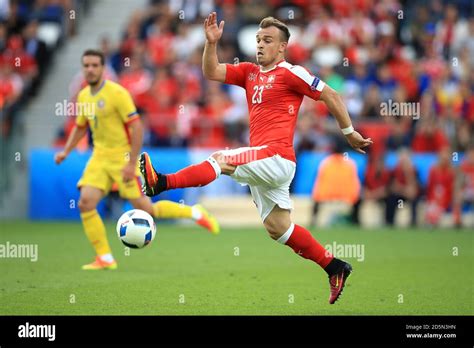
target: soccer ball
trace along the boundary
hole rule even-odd
[[[116,228],[118,236],[122,243],[129,248],[142,248],[151,243],[155,237],[156,231],[156,226],[152,217],[145,211],[137,209],[133,209],[123,214],[118,220]]]

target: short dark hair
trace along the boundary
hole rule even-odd
[[[105,61],[105,56],[103,52],[99,50],[95,49],[86,49],[82,55],[81,60],[82,62],[82,58],[86,56],[96,56],[100,58],[101,65],[104,65]]]
[[[259,25],[260,28],[267,28],[273,26],[274,26],[280,30],[281,36],[282,41],[287,42],[288,42],[290,37],[290,33],[288,28],[286,24],[277,19],[273,17],[269,16],[262,19]]]

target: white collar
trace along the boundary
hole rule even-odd
[[[269,72],[277,68],[278,67],[282,66],[284,63],[288,63],[284,60],[281,61],[273,66],[273,67],[267,70],[263,70],[261,66],[260,68],[260,72],[265,73]]]

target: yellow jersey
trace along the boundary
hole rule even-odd
[[[130,137],[128,129],[128,125],[139,118],[137,111],[131,96],[127,90],[119,84],[109,80],[104,80],[98,91],[93,95],[89,86],[83,88],[78,95],[76,108],[77,112],[76,126],[80,127],[84,127],[88,125],[91,131],[94,147],[94,154],[112,155],[119,154],[130,151]]]

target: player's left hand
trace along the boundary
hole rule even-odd
[[[123,179],[124,182],[128,182],[134,179],[135,175],[135,165],[132,163],[128,163],[123,169],[122,171]]]
[[[68,154],[64,151],[62,151],[55,154],[54,159],[56,164],[60,164],[66,159],[67,155]]]
[[[366,138],[366,139],[361,136],[361,134],[356,131],[355,131],[345,136],[350,145],[358,152],[364,154],[366,153],[362,148],[366,147],[372,144],[373,144],[373,142],[370,138]]]

